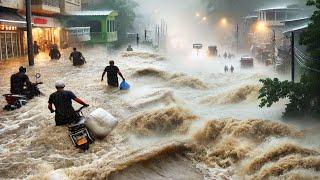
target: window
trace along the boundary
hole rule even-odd
[[[112,32],[116,31],[115,22],[114,20],[108,20],[107,23],[107,32]]]
[[[286,20],[286,12],[276,12],[276,20],[281,21],[282,20]]]
[[[275,19],[275,15],[276,13],[272,11],[267,11],[266,14],[266,21],[274,21]]]

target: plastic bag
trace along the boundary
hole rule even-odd
[[[125,81],[122,81],[120,85],[120,90],[126,90],[130,89],[130,85]]]

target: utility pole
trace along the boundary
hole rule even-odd
[[[294,32],[293,30],[291,33],[291,74],[292,82],[294,82],[295,78],[295,47],[294,49],[295,44],[294,39],[295,41]]]
[[[32,25],[31,23],[32,19],[31,4],[31,0],[25,0],[26,8],[26,14],[27,30],[27,36],[28,52],[28,56],[29,66],[33,66],[34,64],[33,47],[32,30]]]
[[[237,23],[236,28],[236,35],[237,41],[236,44],[237,42],[236,47],[237,53],[238,55],[239,47],[239,26]]]
[[[158,24],[157,29],[157,35],[158,47],[160,47],[160,28]]]
[[[276,30],[272,29],[273,34],[272,37],[272,49],[273,47],[272,52],[273,62],[277,61],[276,60],[276,54],[275,56],[276,50],[275,52],[276,46],[276,36],[275,31]]]
[[[145,41],[147,41],[147,32],[146,28],[144,33]]]

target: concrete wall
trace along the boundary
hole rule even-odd
[[[62,12],[75,11],[80,11],[81,9],[81,0],[65,0],[61,2],[61,10]]]
[[[23,9],[24,7],[24,0],[0,0],[0,5],[1,7],[5,7],[15,9]]]

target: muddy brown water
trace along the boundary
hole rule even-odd
[[[270,109],[260,109],[256,97],[260,86],[258,79],[268,77],[276,77],[272,70],[258,65],[252,70],[240,70],[237,59],[227,62],[221,59],[193,59],[186,55],[170,55],[154,52],[148,48],[140,49],[138,53],[124,54],[122,50],[110,54],[101,46],[82,50],[88,63],[81,67],[73,67],[68,59],[69,51],[65,51],[61,60],[52,62],[45,54],[40,54],[36,59],[36,66],[26,69],[32,81],[36,73],[42,73],[40,89],[45,95],[34,99],[20,109],[10,112],[0,111],[0,179],[14,178],[27,179],[273,179],[318,179],[320,175],[319,144],[317,131],[304,130],[288,122],[281,121],[281,115],[286,101],[280,102]],[[80,152],[71,144],[66,127],[54,127],[54,117],[47,109],[48,96],[55,91],[54,82],[61,79],[66,82],[66,89],[74,91],[77,96],[89,103],[90,107],[84,110],[85,115],[98,108],[103,108],[119,119],[119,125],[109,136],[92,144],[88,152]],[[129,92],[107,87],[105,82],[100,82],[102,71],[111,59],[115,61],[132,87]],[[0,94],[8,93],[10,75],[16,71],[20,65],[27,65],[25,58],[20,60],[0,62]],[[223,74],[223,65],[232,63],[236,69],[234,74]],[[0,106],[6,105],[2,98]]]

